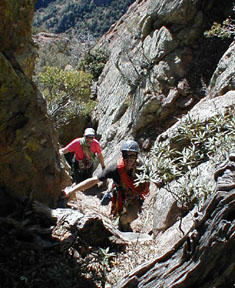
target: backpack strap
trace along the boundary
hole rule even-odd
[[[85,137],[82,137],[80,140],[80,144],[83,152],[85,156],[86,155],[89,155],[89,157],[93,162],[96,158],[96,156],[90,151],[89,146],[88,148],[85,144]]]

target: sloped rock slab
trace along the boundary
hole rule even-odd
[[[61,241],[69,241],[70,238],[72,242],[73,237],[79,237],[84,240],[88,244],[93,246],[97,246],[107,244],[109,241],[118,245],[126,245],[137,242],[142,242],[151,241],[152,237],[145,233],[122,232],[109,223],[100,215],[96,213],[92,214],[84,214],[76,210],[65,208],[50,209],[50,208],[38,202],[34,202],[34,211],[39,214],[50,219],[55,222],[55,226],[52,234],[53,238],[57,239]]]

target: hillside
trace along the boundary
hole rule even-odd
[[[97,38],[106,33],[112,24],[116,21],[126,12],[128,8],[135,0],[97,0],[93,1],[85,0],[74,1],[74,0],[69,1],[63,0],[42,0],[35,3],[35,12],[33,22],[34,31],[45,31],[55,33],[63,33],[80,38],[84,38],[88,35]]]

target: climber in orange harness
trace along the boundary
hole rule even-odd
[[[137,186],[135,184],[136,175],[136,171],[140,164],[138,160],[139,148],[138,144],[133,140],[128,140],[122,147],[121,151],[123,156],[115,163],[107,167],[102,171],[100,175],[90,178],[84,181],[73,187],[64,190],[64,194],[68,197],[72,193],[79,191],[83,191],[92,187],[97,184],[101,181],[105,181],[107,179],[113,179],[114,185],[112,192],[112,214],[119,219],[119,229],[122,231],[131,231],[131,222],[138,218],[138,213],[141,209],[144,199],[149,193],[149,183],[142,183]]]

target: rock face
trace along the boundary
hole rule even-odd
[[[98,104],[92,118],[98,121],[98,134],[102,136],[101,142],[108,163],[118,153],[124,139],[131,137],[137,139],[141,137],[146,138],[152,134],[152,140],[175,123],[177,117],[179,118],[188,111],[207,94],[205,86],[209,84],[210,78],[213,73],[220,58],[227,48],[223,51],[209,45],[210,41],[203,38],[203,33],[206,29],[207,17],[212,21],[217,17],[216,11],[221,11],[221,15],[226,14],[226,10],[214,1],[209,1],[206,6],[204,1],[158,1],[136,1],[127,12],[101,39],[98,46],[108,48],[110,52],[110,57],[97,83],[97,94]],[[227,91],[234,89],[233,64],[229,68],[228,64],[234,56],[228,51],[224,61],[220,63],[221,67],[215,74],[211,83],[211,97],[216,97],[222,95]],[[231,70],[230,80],[226,83],[223,77],[227,77],[223,72]],[[215,87],[215,81],[220,81],[220,87],[218,92]],[[233,2],[229,1],[226,9],[231,6]],[[221,41],[218,45],[221,49]]]
[[[210,82],[209,91],[209,93],[210,97],[214,97],[221,96],[232,90],[234,91],[235,87],[235,73],[234,69],[235,65],[235,42],[233,42],[220,60]]]
[[[178,202],[168,191],[172,187],[174,186],[175,182],[173,181],[172,183],[168,183],[169,185],[168,189],[165,187],[160,188],[156,196],[155,220],[154,229],[156,234],[160,232],[164,231],[176,222],[181,212],[181,208]],[[189,114],[192,119],[196,120],[203,125],[206,125],[206,121],[211,118],[223,113],[231,107],[235,107],[235,94],[233,90],[220,97],[218,97],[211,99],[204,98],[196,105],[190,110]],[[204,162],[197,166],[197,171],[198,175],[197,177],[201,182],[205,181],[208,186],[212,187],[215,185],[214,181],[210,176],[214,168],[214,165],[207,158]],[[180,145],[182,145],[182,141],[180,142],[176,141],[176,138],[179,137],[179,130],[180,120],[170,128],[159,136],[158,139],[162,138],[167,140],[166,145],[174,145],[175,149],[178,151]]]
[[[1,46],[0,51],[5,51],[12,50],[18,53],[27,45],[31,37],[31,27],[33,16],[34,0],[13,1],[3,0],[0,4],[0,19],[1,17],[0,30],[1,31],[0,38]]]
[[[235,204],[235,154],[231,154],[225,162],[218,166],[214,174],[217,186],[215,192],[205,205],[200,212],[194,215],[194,224],[190,231],[173,247],[171,251],[149,263],[146,263],[137,268],[124,279],[119,282],[115,287],[160,287],[202,287],[233,287],[235,282],[234,265],[233,253],[235,253],[235,236],[234,232],[235,226],[234,214]]]
[[[30,71],[24,68],[17,59],[22,56],[27,48],[30,44],[31,32],[31,25],[34,5],[34,1],[1,1],[0,8],[0,16],[2,20],[0,25],[0,92],[0,183],[1,195],[7,194],[15,198],[21,199],[26,198],[31,199],[35,199],[51,206],[54,206],[62,188],[69,180],[61,166],[58,151],[58,143],[56,134],[46,110],[46,103],[33,83],[30,79],[32,75]],[[22,64],[25,58],[22,58]]]
[[[208,17],[213,24],[220,11],[225,17],[228,12],[215,1],[209,1],[206,6],[204,1],[150,1],[136,1],[129,9],[126,15],[121,18],[99,42],[99,47],[109,47],[110,57],[97,83],[97,95],[98,103],[92,117],[99,123],[97,131],[101,136],[101,142],[107,164],[118,157],[123,141],[131,137],[140,142],[142,149],[146,139],[152,143],[160,138],[167,139],[166,145],[173,146],[178,151],[182,151],[185,141],[175,141],[179,135],[179,120],[186,113],[204,127],[209,120],[235,107],[235,84],[234,79],[235,43],[231,41],[222,50],[222,44],[211,43],[203,38],[203,33],[206,29]],[[228,287],[234,286],[234,262],[230,253],[234,244],[234,216],[232,212],[234,199],[234,188],[232,184],[229,193],[216,189],[211,199],[196,217],[192,217],[196,210],[192,211],[180,221],[182,210],[178,202],[168,191],[175,183],[166,183],[170,185],[156,191],[153,232],[155,233],[158,252],[155,260],[138,267],[118,283],[116,287],[222,287],[224,283],[228,283]],[[214,168],[207,158],[197,166],[198,178],[215,187],[216,183],[212,175]],[[228,0],[226,10],[233,3]],[[231,170],[234,171],[234,164],[229,163]],[[229,172],[229,178],[234,179]],[[223,209],[221,203],[226,204]]]

